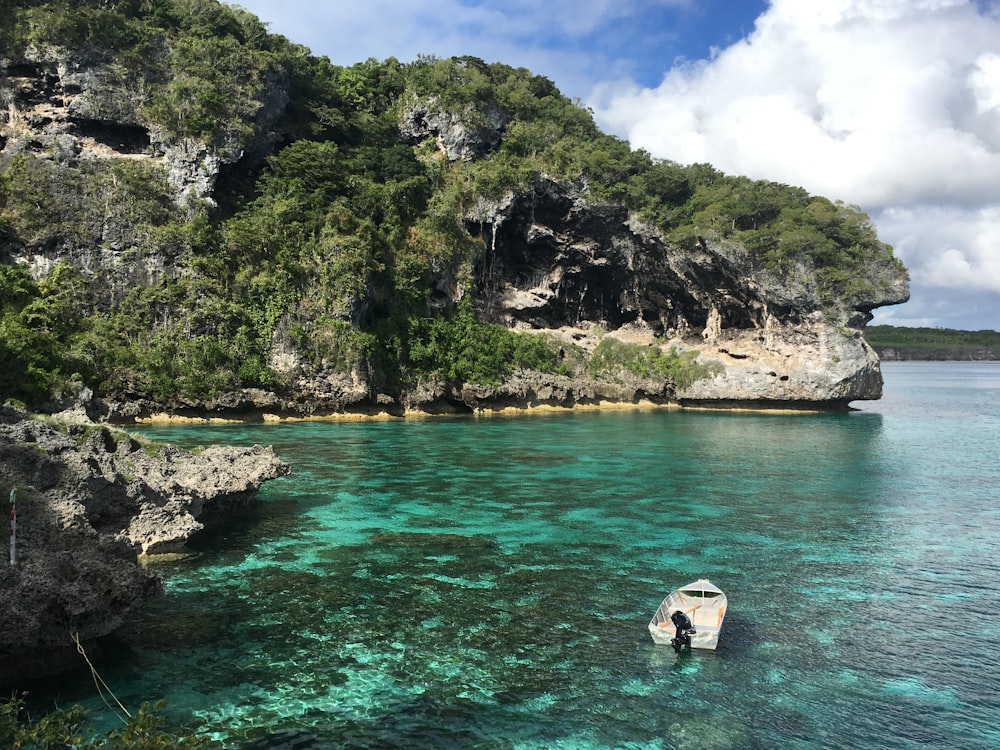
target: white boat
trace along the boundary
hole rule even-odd
[[[661,645],[674,645],[678,651],[680,646],[673,644],[677,629],[670,617],[677,611],[684,613],[690,620],[695,631],[690,634],[690,648],[716,649],[720,632],[728,604],[727,597],[721,590],[706,579],[700,579],[670,593],[661,603],[648,627],[654,642]]]

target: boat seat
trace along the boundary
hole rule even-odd
[[[725,613],[725,609],[717,610],[704,610],[700,609],[693,612],[692,621],[696,629],[702,628],[718,630]]]

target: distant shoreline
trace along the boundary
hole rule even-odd
[[[869,325],[865,332],[865,338],[883,361],[1000,361],[1000,332],[989,330],[970,331],[927,327],[915,328],[881,325]]]
[[[1000,349],[987,349],[976,347],[932,347],[910,346],[881,346],[875,345],[874,349],[883,362],[900,361],[1000,361]]]

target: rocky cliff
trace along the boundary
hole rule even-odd
[[[318,415],[348,411],[397,414],[618,401],[690,405],[833,408],[882,395],[878,358],[863,336],[873,308],[905,302],[909,294],[906,273],[858,212],[793,190],[727,179],[709,170],[654,163],[603,135],[545,79],[468,58],[409,66],[367,63],[344,73],[311,60],[313,78],[304,78],[301,49],[281,58],[273,39],[248,53],[248,15],[220,10],[242,64],[199,72],[235,94],[200,115],[193,63],[182,59],[171,29],[149,36],[144,60],[130,73],[119,50],[32,43],[0,57],[0,171],[6,178],[2,261],[24,267],[40,283],[66,265],[82,274],[87,294],[73,303],[97,353],[74,352],[74,362],[97,396],[88,404],[92,417],[125,421],[164,412],[205,416]],[[445,317],[470,304],[479,323],[542,336],[559,350],[560,363],[544,372],[510,368],[497,383],[472,381],[418,361],[412,340],[424,321]],[[650,372],[596,373],[587,363],[605,338],[664,353],[688,352],[703,368],[692,382]],[[792,237],[786,231],[798,217],[813,223]],[[544,106],[566,121],[547,122]],[[116,314],[115,329],[95,323]]]
[[[735,242],[723,243],[702,239],[693,251],[671,247],[660,232],[619,205],[591,206],[574,186],[546,181],[530,194],[509,194],[503,202],[478,205],[466,218],[473,231],[485,233],[487,247],[477,268],[476,279],[484,316],[513,327],[549,331],[570,343],[581,343],[591,351],[598,341],[590,332],[600,325],[602,334],[661,348],[674,347],[699,353],[699,361],[713,365],[710,376],[671,390],[668,397],[683,405],[840,407],[855,399],[880,399],[882,383],[877,356],[863,338],[863,327],[876,307],[901,303],[909,297],[906,279],[890,267],[872,264],[863,291],[839,297],[836,305],[826,305],[819,297],[815,276],[807,268],[798,268],[796,281],[756,268],[748,249]]]
[[[0,485],[6,501],[10,489],[16,489],[16,562],[11,566],[6,550],[0,568],[0,611],[4,612],[0,638],[0,685],[82,665],[72,637],[88,643],[117,629],[132,610],[162,590],[160,579],[137,564],[137,555],[183,550],[185,541],[206,524],[240,512],[252,502],[261,483],[288,473],[288,469],[269,448],[208,448],[196,454],[170,447],[152,448],[123,433],[77,420],[58,429],[6,407],[0,410]]]
[[[199,137],[169,130],[146,113],[151,81],[131,81],[113,58],[92,49],[74,50],[51,46],[30,46],[16,59],[0,59],[0,166],[9,170],[14,161],[29,165],[37,190],[51,197],[29,232],[6,242],[5,261],[26,264],[35,278],[43,279],[62,261],[100,278],[101,298],[114,305],[136,286],[150,287],[182,274],[182,246],[149,237],[150,227],[164,213],[188,214],[198,206],[214,206],[219,175],[227,168],[254,166],[267,152],[274,122],[288,102],[287,82],[279,74],[264,74],[254,82],[244,117],[250,128],[242,137],[221,126],[213,135]],[[123,184],[130,179],[148,182],[144,201]]]

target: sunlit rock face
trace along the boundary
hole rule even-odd
[[[417,144],[429,137],[433,138],[437,147],[452,161],[474,159],[487,153],[498,145],[509,118],[499,106],[491,104],[475,110],[455,111],[442,107],[434,97],[414,101],[403,113],[400,123],[400,136],[404,143]]]
[[[815,278],[804,268],[780,278],[755,268],[743,246],[700,241],[698,249],[682,251],[670,246],[658,232],[618,205],[590,205],[573,185],[542,180],[532,193],[507,195],[502,201],[480,201],[466,217],[470,231],[482,235],[485,249],[476,270],[481,312],[486,319],[527,330],[578,331],[596,327],[630,341],[697,351],[701,362],[713,365],[714,375],[675,391],[676,401],[693,405],[838,406],[856,400],[880,398],[882,386],[878,357],[864,339],[863,330],[873,308],[905,302],[909,295],[907,279],[898,267],[873,265],[853,296],[846,294],[834,304],[820,301]],[[576,342],[587,346],[588,336],[576,336]]]

